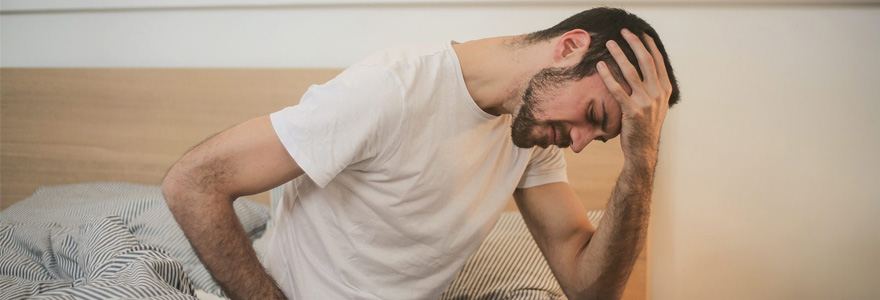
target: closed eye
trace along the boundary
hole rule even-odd
[[[603,116],[601,124],[601,128],[603,132],[607,132],[607,126],[608,120],[607,111],[605,107],[605,103],[603,101],[602,106],[602,114]]]
[[[591,103],[589,107],[589,110],[587,114],[587,121],[591,124],[596,126],[600,126],[602,124],[601,123],[595,113],[592,103]]]
[[[604,101],[602,104],[603,108],[602,115],[604,116],[600,122],[597,116],[593,107],[593,102],[588,106],[588,110],[586,116],[587,121],[591,124],[596,126],[600,126],[603,132],[607,132],[607,123],[608,121],[607,112],[605,109]],[[593,139],[598,140],[606,144],[607,139],[603,137],[599,136]]]

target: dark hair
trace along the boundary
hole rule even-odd
[[[554,38],[572,30],[581,29],[590,33],[591,41],[587,52],[583,57],[580,63],[572,68],[572,78],[581,79],[596,72],[596,64],[601,61],[605,62],[619,82],[626,82],[619,67],[605,45],[608,40],[614,40],[620,47],[637,70],[641,79],[643,76],[637,58],[628,43],[621,34],[621,30],[625,28],[636,34],[644,44],[643,34],[647,33],[654,40],[657,48],[663,56],[667,72],[673,89],[669,102],[670,107],[679,101],[680,95],[678,84],[665,48],[656,31],[646,22],[637,16],[622,9],[606,7],[598,7],[581,12],[570,17],[550,28],[529,34],[524,37],[524,43],[530,44]]]

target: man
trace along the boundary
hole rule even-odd
[[[382,299],[436,299],[494,224],[512,193],[531,232],[569,299],[598,299],[619,298],[645,238],[660,131],[668,106],[678,101],[677,84],[657,33],[644,21],[620,9],[596,8],[578,14],[549,29],[523,36],[499,37],[467,42],[397,48],[383,51],[353,66],[328,83],[310,88],[298,105],[233,127],[196,147],[174,164],[162,184],[168,204],[199,256],[231,299]],[[620,135],[625,163],[598,231],[592,226],[566,178],[561,146],[579,152],[593,140],[606,141]],[[230,204],[237,197],[261,192],[282,184],[286,184],[267,255],[268,273],[260,264]]]

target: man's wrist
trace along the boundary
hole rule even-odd
[[[644,171],[648,171],[652,173],[657,163],[657,158],[658,156],[656,151],[649,151],[643,150],[629,155],[624,155],[624,166],[635,170]]]
[[[633,158],[627,157],[624,161],[624,165],[619,180],[618,185],[622,183],[626,185],[625,190],[629,190],[636,193],[652,189],[654,172],[656,163],[656,158],[643,157]]]

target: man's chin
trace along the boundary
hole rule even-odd
[[[533,141],[519,142],[518,142],[514,140],[513,142],[515,146],[519,148],[528,149],[535,147],[539,147],[545,149],[551,146],[551,144],[544,142],[546,143],[537,143]],[[560,145],[554,145],[561,149],[567,148],[570,147],[570,143],[564,143]]]
[[[513,144],[519,148],[527,149],[532,148],[537,145],[532,141],[528,140],[524,140],[512,139]]]
[[[528,149],[535,147],[540,147],[545,149],[549,147],[551,145],[546,141],[538,142],[531,140],[521,140],[513,139],[513,144],[519,148]]]

